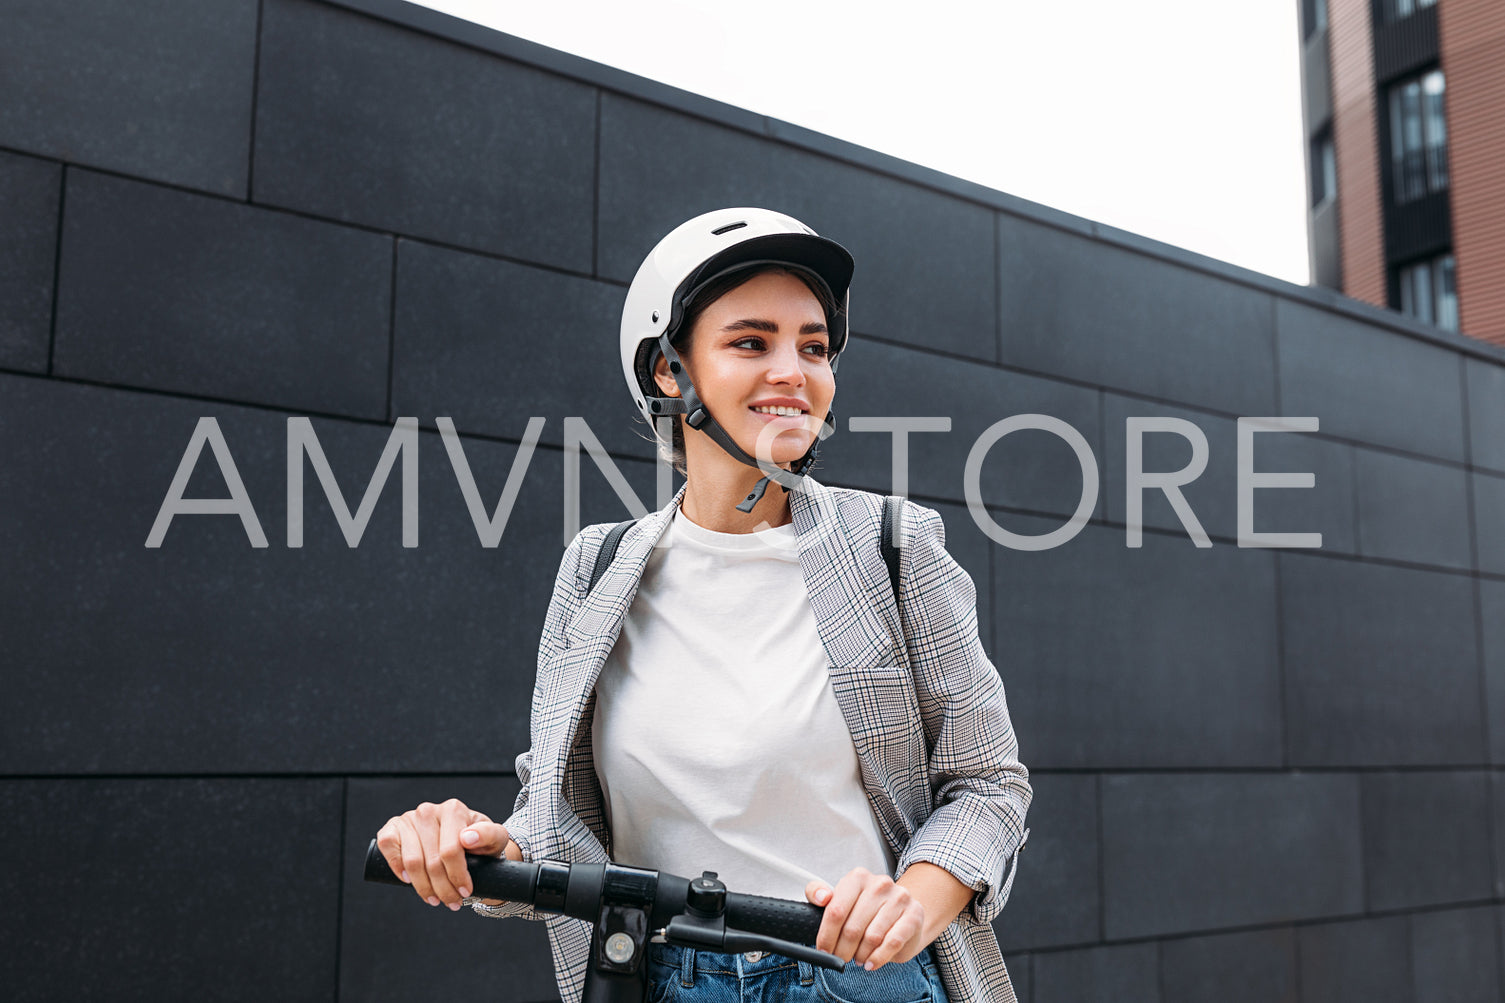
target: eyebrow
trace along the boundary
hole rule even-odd
[[[734,332],[744,330],[754,330],[775,335],[780,330],[776,323],[768,320],[747,318],[735,321],[723,327],[723,332]],[[808,322],[800,327],[799,331],[801,335],[828,333],[828,328],[824,323],[816,322]]]

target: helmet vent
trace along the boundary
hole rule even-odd
[[[737,229],[746,227],[748,224],[744,221],[738,221],[718,228],[713,230],[712,234],[718,236]]]

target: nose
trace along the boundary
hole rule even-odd
[[[769,365],[766,378],[771,383],[801,386],[805,381],[804,369],[797,345],[792,342],[781,342],[768,355]]]

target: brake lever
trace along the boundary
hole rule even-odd
[[[723,917],[705,918],[682,914],[672,918],[657,934],[669,945],[731,953],[758,951],[778,954],[835,971],[842,971],[846,964],[841,958],[813,947],[725,927]]]

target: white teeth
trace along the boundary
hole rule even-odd
[[[802,409],[784,406],[760,406],[752,408],[755,412],[784,416],[797,416],[805,413]]]

